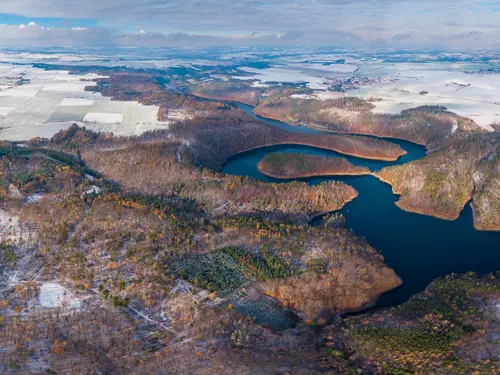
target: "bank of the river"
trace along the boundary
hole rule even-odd
[[[272,116],[270,114],[261,112],[250,104],[234,101],[232,102],[241,110],[248,114],[251,114],[255,118],[269,123],[269,120],[275,126],[279,123],[288,125],[287,129],[291,130],[295,127],[299,132],[310,133],[329,133],[351,135],[365,136],[370,137],[395,141],[401,140],[422,146],[427,146],[423,143],[419,143],[409,139],[391,137],[389,136],[378,136],[364,132],[350,132],[338,130],[330,130],[323,126],[315,124],[307,124],[307,126],[299,124],[295,125],[284,123],[278,117]],[[309,131],[304,131],[304,129],[309,129]]]
[[[271,172],[264,170],[264,168],[258,165],[259,172],[268,177],[275,179],[281,180],[300,179],[304,179],[316,177],[325,177],[348,176],[359,176],[372,174],[369,172],[364,173],[362,172],[316,172],[300,174],[292,175],[286,175],[275,174]]]
[[[422,291],[433,279],[452,273],[463,273],[471,270],[480,273],[496,272],[500,267],[500,233],[474,230],[471,206],[467,205],[456,221],[446,221],[401,210],[395,204],[399,197],[393,193],[389,185],[370,175],[365,176],[317,177],[305,179],[309,184],[318,184],[324,181],[335,180],[344,182],[354,187],[359,193],[358,197],[344,207],[340,212],[346,217],[347,227],[351,229],[358,235],[365,237],[369,243],[383,254],[386,262],[403,280],[402,286],[383,295],[377,305],[384,306],[402,303],[412,295]],[[343,157],[335,152],[307,147],[286,145],[263,148],[240,154],[230,159],[224,166],[225,173],[247,176],[269,182],[284,182],[264,175],[260,172],[257,166],[266,154],[273,152],[295,152],[307,154],[334,157]],[[354,165],[365,166],[373,172],[386,166],[406,163],[424,157],[426,152],[424,147],[403,140],[392,140],[408,152],[393,163],[349,157],[345,158]],[[260,121],[289,130],[309,133],[315,130],[264,119],[257,116]],[[241,104],[240,106],[252,113],[251,107]],[[313,223],[320,224],[322,218],[317,218]]]
[[[457,214],[448,214],[436,211],[431,208],[427,208],[411,205],[409,201],[400,199],[395,204],[402,210],[413,213],[421,215],[425,215],[434,217],[443,220],[453,221],[459,218],[462,211]],[[387,180],[379,173],[376,172],[371,174],[382,182],[388,185],[391,189],[394,194],[400,197],[403,192],[395,189],[391,181]],[[462,201],[462,206],[465,206],[472,199],[469,195],[463,203]],[[477,227],[474,228],[478,229]]]

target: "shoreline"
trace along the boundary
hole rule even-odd
[[[189,94],[195,97],[198,97],[202,99],[216,101],[229,102],[227,103],[235,102],[250,106],[251,107],[255,108],[257,106],[253,103],[250,103],[244,102],[240,100],[230,99],[225,99],[221,97],[209,96],[203,95],[205,94],[191,92]]]
[[[384,135],[377,135],[369,133],[352,132],[337,130],[326,129],[319,125],[310,124],[308,125],[297,125],[299,126],[303,126],[317,130],[321,130],[327,132],[335,134],[344,135],[342,134],[348,135],[363,136],[374,137],[380,139],[390,139],[403,141],[411,143],[423,147],[427,150],[427,145],[423,143],[417,142],[417,141],[399,137]]]
[[[285,146],[289,145],[291,146],[295,145],[299,146],[303,146],[336,152],[343,155],[354,157],[361,159],[374,160],[379,161],[394,162],[398,160],[402,156],[406,154],[407,152],[403,150],[404,153],[394,158],[385,157],[363,156],[359,154],[342,151],[337,148],[330,147],[326,146],[320,146],[309,143],[299,141],[295,142],[288,141],[286,142],[277,142],[261,145],[237,152],[229,156],[223,163],[224,164],[229,160],[234,157],[241,154],[263,148],[271,147],[276,146]]]
[[[499,232],[500,230],[500,226],[482,224],[474,222],[473,223],[474,229],[478,231],[489,232]]]
[[[476,211],[473,204],[473,200],[471,199],[470,205],[472,212],[474,229],[478,231],[491,232],[499,232],[500,230],[500,223],[495,225],[476,222]]]
[[[395,202],[395,205],[402,210],[407,212],[436,218],[436,219],[448,221],[453,221],[457,220],[460,216],[467,203],[470,199],[465,203],[459,213],[454,215],[450,214],[445,214],[439,213],[433,210],[425,209],[419,209],[415,207],[410,207],[405,205],[404,202],[401,202],[402,194],[395,190],[392,183],[381,176],[376,171],[371,174],[380,181],[390,186],[391,190],[393,194],[399,197],[399,200]]]
[[[315,219],[322,216],[332,213],[338,212],[342,210],[347,204],[353,201],[359,196],[359,192],[350,185],[346,184],[346,185],[350,186],[353,190],[354,191],[354,195],[353,196],[348,198],[345,202],[342,203],[341,207],[335,210],[330,210],[318,213],[310,216],[309,224]],[[346,183],[342,182],[343,183],[345,184]]]
[[[416,207],[407,205],[402,199],[402,194],[395,191],[393,186],[389,181],[385,180],[379,175],[377,171],[364,174],[358,173],[344,173],[340,174],[324,173],[310,173],[302,175],[282,176],[266,172],[258,165],[259,172],[268,177],[280,180],[289,180],[305,178],[322,177],[356,176],[371,175],[386,184],[390,186],[393,194],[400,198],[395,203],[398,208],[406,212],[427,216],[446,221],[455,221],[460,217],[467,203],[470,199],[465,202],[459,213],[453,214],[440,213],[431,209],[420,209]],[[400,137],[376,135],[368,133],[353,132],[338,130],[331,130],[322,126],[313,124],[293,124],[277,117],[269,115],[259,110],[258,106],[238,100],[230,100],[229,102],[242,104],[251,107],[254,114],[265,119],[277,121],[298,128],[303,127],[327,133],[340,135],[349,135],[373,137],[379,139],[393,139],[411,143],[423,147],[428,151],[426,143]],[[358,154],[342,152],[337,149],[316,146],[302,142],[298,143],[288,143],[277,143],[254,148],[239,152],[229,157],[226,161],[234,156],[260,148],[271,147],[277,145],[298,145],[334,151],[344,155],[370,160],[376,160],[392,162],[397,161],[399,157],[408,153],[403,149],[404,153],[395,159],[380,157],[381,158],[363,156]],[[484,231],[495,232],[500,231],[500,226],[480,223],[473,220],[472,223],[474,228],[478,231]],[[206,99],[219,100],[227,101],[225,99],[218,99],[202,96]],[[471,203],[471,207],[474,213],[473,205]]]
[[[391,136],[383,135],[377,135],[369,133],[354,132],[350,131],[334,130],[329,129],[319,125],[313,124],[295,124],[287,122],[282,119],[273,116],[265,115],[259,111],[255,111],[258,107],[243,102],[239,102],[241,103],[253,107],[253,112],[258,116],[267,119],[277,121],[296,127],[302,127],[309,128],[315,130],[334,134],[345,135],[350,135],[365,136],[374,137],[380,139],[391,139],[404,141],[412,143],[416,145],[425,147],[427,151],[427,145],[423,143],[408,139],[400,137]]]
[[[257,105],[233,99],[226,99],[207,96],[196,93],[191,93],[191,95],[207,100],[217,101],[218,100],[226,102],[230,104],[237,104],[237,103],[251,107],[254,114],[265,120],[271,120],[283,123],[284,124],[299,128],[307,128],[327,133],[341,135],[363,136],[372,137],[383,140],[388,139],[398,140],[411,143],[423,147],[428,151],[426,143],[419,142],[405,138],[386,135],[379,135],[367,133],[337,130],[332,130],[319,125],[311,124],[294,124],[283,120],[283,119],[262,113],[258,109],[258,103]],[[395,161],[395,160],[372,159],[372,160]],[[404,155],[408,152],[404,151],[399,157]],[[351,156],[360,157],[355,155],[348,155]]]
[[[255,115],[263,118],[264,119],[276,121],[288,125],[299,128],[308,128],[322,132],[341,135],[366,136],[384,140],[385,139],[391,139],[403,141],[411,143],[420,146],[427,148],[426,144],[405,138],[392,136],[382,135],[377,135],[369,133],[353,132],[337,130],[332,130],[319,125],[311,124],[295,124],[287,122],[282,119],[261,113],[257,109],[258,105],[253,104],[241,101],[241,100],[219,98],[202,95],[203,94],[192,93],[193,96],[208,100],[217,100],[224,101],[230,103],[237,103],[245,105],[252,107],[252,111]],[[401,156],[405,154],[399,155]]]

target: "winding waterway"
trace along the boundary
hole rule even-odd
[[[372,176],[351,176],[347,177],[319,177],[303,179],[312,185],[331,180],[342,181],[352,186],[359,192],[359,196],[340,211],[347,218],[347,227],[353,230],[356,235],[365,237],[369,243],[384,255],[386,263],[397,272],[403,280],[402,286],[382,296],[378,302],[379,307],[399,304],[405,301],[412,295],[422,291],[433,279],[453,272],[458,273],[473,271],[480,273],[494,272],[500,269],[500,232],[489,232],[477,231],[473,228],[471,207],[467,205],[459,218],[452,222],[403,211],[394,204],[399,198],[392,193],[390,186],[381,182]],[[275,146],[263,148],[237,155],[229,160],[224,166],[225,174],[244,175],[264,181],[283,182],[265,176],[258,171],[257,165],[267,153],[282,151],[328,156],[341,156],[347,158],[351,163],[366,166],[373,171],[391,165],[404,163],[424,157],[426,148],[409,142],[391,139],[390,141],[398,144],[408,152],[396,162],[387,162],[368,160],[341,155],[336,152],[301,146]],[[255,115],[252,107],[238,103],[240,109],[271,125],[297,132],[313,133],[318,131],[305,127],[297,127],[277,121],[263,118]]]

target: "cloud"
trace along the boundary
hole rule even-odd
[[[33,28],[37,26],[38,25],[34,22],[29,22],[28,25],[21,24],[18,28],[21,29],[29,28],[32,27]]]
[[[443,25],[451,27],[464,27],[467,25],[454,21],[446,21],[442,23],[444,24]]]
[[[100,45],[110,45],[115,44],[119,35],[112,30],[103,28],[81,28],[75,27],[70,29],[46,27],[40,26],[33,22],[26,25],[0,25],[0,46],[63,46]]]
[[[392,38],[392,40],[395,41],[406,41],[411,40],[411,33],[407,32],[409,33],[395,34]]]
[[[178,47],[197,46],[241,46],[264,45],[284,45],[305,42],[306,37],[302,32],[292,31],[282,34],[263,34],[255,33],[245,36],[223,36],[192,34],[181,32],[168,33],[150,32],[143,29],[136,33],[124,33],[108,28],[73,27],[69,28],[47,28],[36,24],[32,22],[27,25],[10,25],[0,24],[0,46],[109,46],[174,46]]]
[[[456,35],[455,37],[458,39],[467,39],[478,40],[482,38],[483,33],[478,31],[470,31],[472,32],[461,33]]]
[[[300,31],[294,30],[295,31],[290,31],[282,35],[280,35],[277,37],[281,40],[295,41],[298,40],[302,39],[304,37],[304,33]]]
[[[320,45],[387,47],[408,47],[493,48],[500,35],[495,26],[500,24],[500,9],[496,0],[439,0],[317,0],[153,0],[0,0],[0,12],[36,18],[39,23],[51,26],[44,28],[37,25],[16,25],[14,31],[9,24],[0,26],[0,45],[35,44],[70,45],[90,44],[137,45],[199,45],[252,45],[290,45],[297,44]],[[57,17],[74,20],[72,26],[80,19],[93,20],[99,27],[56,28],[38,20],[44,17]]]

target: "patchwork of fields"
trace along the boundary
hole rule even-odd
[[[102,77],[95,74],[71,75],[66,71],[47,71],[29,66],[19,66],[8,64],[0,64],[0,138],[14,141],[25,140],[35,137],[50,137],[58,131],[66,128],[75,122],[97,131],[109,131],[119,135],[137,135],[149,130],[168,126],[168,122],[160,122],[157,118],[159,107],[155,106],[145,106],[136,102],[111,101],[100,94],[85,90],[86,86],[96,86],[95,80]]]

